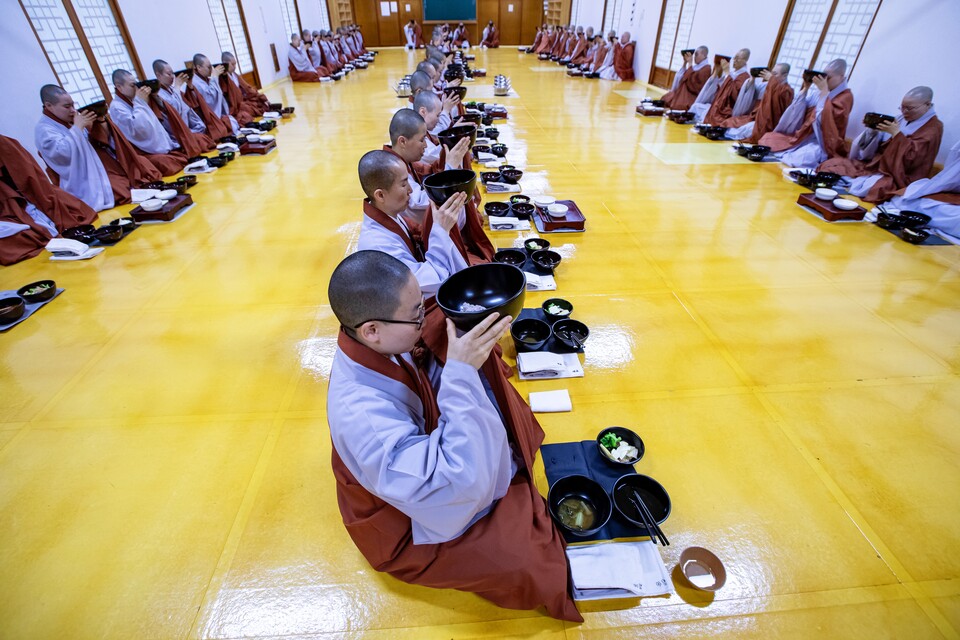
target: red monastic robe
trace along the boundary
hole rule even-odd
[[[468,30],[464,27],[461,29],[457,28],[454,33],[454,38],[453,40],[454,46],[461,47],[465,42],[469,42],[470,38]]]
[[[136,153],[143,158],[159,171],[162,176],[171,176],[181,172],[187,163],[188,157],[182,149],[178,150],[172,150],[168,153],[150,154],[140,149],[128,141],[127,142]],[[116,134],[123,135],[107,115],[107,120],[110,124],[111,132],[116,139]],[[123,96],[118,94],[117,99],[123,100],[132,106],[132,101]]]
[[[635,81],[633,65],[636,42],[630,42],[625,45],[618,44],[614,55],[613,64],[615,70],[619,78],[623,81]]]
[[[255,88],[245,81],[242,75],[237,75],[243,99],[247,105],[254,113],[257,118],[265,112],[270,110],[270,100]]]
[[[735,78],[729,75],[722,82],[703,120],[707,125],[724,126],[732,126],[721,124],[726,120],[733,117],[733,110],[742,86],[752,76],[747,72],[742,72]]]
[[[116,205],[130,203],[130,190],[151,182],[161,180],[163,176],[160,171],[143,157],[139,155],[133,146],[108,119],[94,123],[90,132],[89,139],[107,173],[114,195]],[[110,149],[107,141],[112,137],[114,148]]]
[[[548,32],[544,34],[538,47],[534,52],[538,54],[543,53],[549,53],[553,46],[558,36],[556,32],[552,33]]]
[[[414,33],[415,48],[419,49],[424,47],[424,43],[422,33],[422,26],[418,23],[414,23],[413,29]]]
[[[233,129],[228,116],[216,116],[210,108],[203,97],[190,83],[183,95],[185,103],[196,111],[204,122],[207,128],[207,133],[213,141],[217,141],[227,136],[232,135]],[[246,124],[241,122],[241,125]]]
[[[36,223],[26,211],[27,203],[33,204],[51,220],[59,231],[82,224],[89,224],[97,219],[97,213],[83,201],[50,183],[39,165],[17,140],[0,135],[0,220],[26,225],[30,228],[5,238],[0,238],[0,265],[10,265],[40,253],[51,237],[49,231]]]
[[[530,47],[528,47],[527,52],[530,53],[535,52],[539,46],[543,38],[544,32],[539,29],[536,34],[535,39]]]
[[[230,79],[226,73],[219,75],[219,85],[229,107],[230,113],[239,123],[244,123],[249,122],[259,115],[256,111],[248,107],[244,100],[241,88]]]
[[[877,155],[868,162],[864,162],[843,157],[832,158],[824,162],[818,167],[818,171],[834,172],[844,176],[857,177],[879,174],[883,174],[882,178],[874,185],[863,199],[869,202],[885,202],[915,181],[929,176],[936,158],[942,137],[943,127],[942,123],[935,115],[910,136],[899,134],[890,139]]]
[[[604,41],[598,47],[592,59],[587,63],[591,70],[599,70],[605,59],[610,46],[610,42]]]
[[[695,101],[711,74],[711,67],[706,64],[701,68],[695,71],[690,68],[683,75],[677,88],[666,93],[662,98],[667,108],[678,110],[688,110]]]
[[[566,31],[562,31],[555,40],[551,49],[550,50],[551,57],[556,56],[560,57],[566,48],[567,42],[570,36]]]
[[[486,38],[482,41],[481,45],[490,48],[498,48],[500,45],[500,35],[499,30],[494,25],[489,31]]]
[[[849,89],[845,89],[833,98],[827,98],[821,117],[821,125],[824,141],[824,150],[830,158],[847,155],[847,144],[845,138],[845,133],[853,103],[853,94]],[[816,107],[809,107],[805,119],[799,129],[792,136],[771,131],[760,138],[759,144],[769,146],[774,153],[793,148],[814,133],[813,129],[816,118]]]
[[[583,54],[587,47],[587,41],[585,36],[581,35],[575,39],[573,48],[567,56],[571,62],[575,62]]]
[[[174,108],[165,101],[151,96],[148,103],[153,111],[160,121],[168,126],[174,138],[176,138],[184,153],[188,158],[197,156],[214,148],[217,144],[204,133],[196,133],[191,131],[189,127],[182,119]]]
[[[794,101],[794,90],[788,83],[776,76],[772,76],[765,91],[763,96],[753,114],[754,125],[753,134],[745,141],[750,144],[757,144],[760,138],[767,133],[774,130],[787,107]],[[744,116],[740,118],[732,118],[726,121],[732,123],[722,125],[729,127],[740,127],[751,120],[740,120],[749,116]]]

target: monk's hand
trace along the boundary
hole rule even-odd
[[[450,197],[444,204],[438,207],[431,201],[431,206],[433,210],[433,222],[449,233],[458,222],[460,210],[464,205],[466,201],[466,194],[463,192],[457,192]]]
[[[900,127],[896,121],[881,121],[876,127],[877,130],[888,134],[892,137],[897,135],[900,131]]]
[[[213,78],[218,78],[224,71],[223,65],[214,65],[212,69],[211,76]]]
[[[827,81],[825,76],[821,75],[818,75],[813,78],[812,82],[819,90],[821,94],[825,94],[829,92]]]
[[[462,166],[464,157],[469,149],[470,141],[470,136],[465,136],[458,141],[451,150],[446,148],[446,163],[453,167],[458,167]]]
[[[455,80],[451,80],[447,82],[447,86],[456,87],[456,86],[460,86],[462,83],[462,79],[458,78],[453,79]]]
[[[772,76],[772,72],[767,69],[765,69],[760,71],[760,76],[765,82],[769,82]]]
[[[175,76],[174,85],[177,88],[188,83],[189,79],[189,75],[186,73],[182,73]]]
[[[442,102],[442,112],[446,113],[450,111],[456,104],[460,99],[456,96],[451,95],[445,93]]]
[[[458,337],[456,327],[450,319],[446,319],[448,341],[447,358],[465,363],[476,369],[480,368],[488,358],[491,351],[509,327],[513,317],[508,316],[501,318],[498,313],[491,313],[476,326],[468,332]]]
[[[96,114],[91,111],[83,111],[76,113],[74,119],[73,126],[79,129],[90,129],[97,118]]]
[[[146,103],[152,91],[150,87],[145,85],[146,86],[139,87],[136,92],[136,97],[140,98],[140,99]]]

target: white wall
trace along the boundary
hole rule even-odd
[[[726,0],[698,0],[689,42],[692,48],[703,44],[709,47],[711,54],[733,55],[741,48],[751,49],[750,66],[766,66],[773,49],[786,6],[787,0],[740,0],[733,2]]]
[[[651,64],[654,57],[656,38],[662,6],[662,0],[635,0],[636,7],[632,24],[623,24],[613,26],[618,34],[626,30],[630,31],[632,39],[636,41],[634,64],[635,77],[641,82],[646,82],[650,75]],[[629,12],[625,10],[624,15],[629,23]]]
[[[118,0],[118,5],[126,23],[137,54],[148,78],[154,77],[151,65],[155,59],[164,59],[175,69],[182,69],[185,61],[191,60],[194,54],[201,53],[218,62],[221,51],[207,5],[196,0],[165,0],[161,3],[144,0]],[[174,24],[170,17],[174,15],[183,17]]]
[[[317,31],[330,29],[329,20],[323,23],[320,2],[326,2],[326,0],[298,0],[297,4],[302,27]],[[278,47],[278,51],[284,50]]]
[[[960,87],[952,60],[960,22],[960,3],[955,0],[884,0],[856,65],[850,75],[849,84],[855,100],[848,136],[852,138],[862,131],[862,117],[865,112],[872,110],[896,116],[904,93],[914,86],[927,85],[934,89],[934,102],[939,118],[944,124],[944,135],[938,160],[943,163],[951,146],[960,140]]]
[[[251,42],[253,55],[259,71],[261,83],[266,87],[279,79],[289,75],[286,54],[290,36],[286,29],[281,9],[280,0],[241,0]],[[275,71],[270,48],[270,43],[275,44],[281,68],[279,72]]]
[[[0,115],[0,134],[17,139],[36,158],[33,130],[42,113],[38,89],[45,84],[57,84],[56,79],[19,3],[6,1],[0,3],[0,61],[0,87],[4,93]]]
[[[571,21],[577,25],[586,28],[592,26],[596,34],[601,32],[604,9],[604,0],[579,0],[579,13],[577,16],[571,15]]]

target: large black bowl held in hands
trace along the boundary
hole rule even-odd
[[[610,497],[599,483],[588,477],[580,475],[570,475],[559,479],[550,488],[548,494],[548,505],[551,515],[558,523],[561,528],[577,536],[590,536],[600,530],[609,520],[612,510]]]
[[[477,175],[474,171],[457,169],[439,172],[431,175],[424,179],[423,185],[427,192],[430,199],[439,206],[444,204],[450,197],[459,192],[464,192],[468,200],[473,197],[475,191]]]
[[[523,307],[526,283],[524,273],[514,265],[500,263],[486,263],[469,267],[451,276],[441,284],[436,296],[437,302],[443,313],[452,320],[460,330],[468,331],[493,312],[499,313],[501,318],[506,316],[517,317]]]
[[[664,523],[671,511],[671,502],[668,494],[661,484],[649,476],[638,474],[627,474],[618,479],[612,491],[614,505],[618,512],[627,520],[639,527],[644,527],[643,519],[634,503],[638,495],[646,506],[657,525]]]
[[[453,148],[462,138],[469,137],[471,147],[475,145],[477,134],[477,128],[471,124],[465,124],[452,127],[440,132],[437,136],[439,142],[449,148]]]

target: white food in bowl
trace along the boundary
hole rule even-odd
[[[838,192],[832,189],[818,188],[815,192],[815,197],[822,200],[829,200],[831,201],[837,198]]]
[[[258,142],[261,140],[261,136],[252,134],[246,136],[246,141],[249,142]]]
[[[267,142],[271,141],[275,139],[275,136],[266,134],[259,136],[260,143],[261,142]]]
[[[548,207],[556,202],[556,198],[549,196],[535,196],[532,200],[537,206],[544,207]]]
[[[156,196],[161,200],[170,200],[177,196],[178,194],[177,190],[173,189],[166,189],[162,191]]]
[[[158,211],[164,206],[165,202],[164,200],[153,198],[140,203],[141,208],[146,211]]]
[[[568,206],[561,204],[551,204],[546,208],[549,214],[554,217],[565,217],[568,210]]]
[[[857,208],[859,206],[853,201],[841,198],[836,198],[833,202],[833,204],[836,208],[847,211],[851,211]]]

